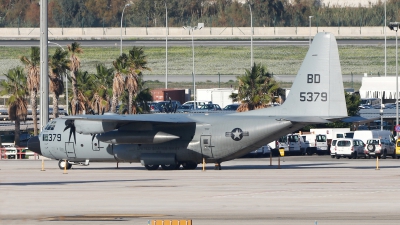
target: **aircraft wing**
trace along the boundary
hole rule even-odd
[[[66,121],[66,127],[72,127],[76,132],[86,134],[97,134],[106,132],[123,127],[150,127],[156,124],[188,124],[196,122],[187,116],[182,116],[182,114],[156,114],[122,115],[115,114],[111,115],[85,115],[69,116],[63,117]]]
[[[108,115],[85,115],[67,116],[62,118],[73,120],[84,120],[88,121],[109,122],[115,122],[119,123],[130,122],[152,122],[173,123],[191,123],[196,122],[188,117],[184,117],[179,114],[146,114],[124,115],[115,114],[111,115]]]

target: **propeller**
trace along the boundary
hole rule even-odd
[[[75,115],[77,115],[78,114],[80,110],[79,109],[79,103],[78,102],[74,105],[76,106],[75,109]]]
[[[66,120],[65,124],[66,126],[63,131],[67,131],[65,130],[70,129],[69,140],[70,143],[70,140],[73,133],[74,138],[74,142],[76,145],[76,129],[74,124],[74,120]]]

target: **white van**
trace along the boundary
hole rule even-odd
[[[362,157],[362,156],[365,157],[364,149],[365,145],[362,140],[358,139],[344,138],[342,139],[338,139],[335,147],[336,157],[338,160],[342,157],[346,157],[350,159],[352,158],[355,159]]]
[[[296,133],[292,134],[288,134],[287,137],[288,152],[285,152],[285,154],[292,155],[297,155],[304,154],[304,150],[305,150],[302,143],[303,141],[300,135]]]
[[[353,138],[355,139],[359,139],[366,143],[368,139],[386,139],[394,143],[395,141],[391,131],[387,130],[356,130],[358,131],[354,131],[354,135]]]
[[[303,134],[302,137],[305,143],[307,156],[308,155],[311,155],[315,153],[319,155],[329,154],[327,138],[328,137],[324,134]]]

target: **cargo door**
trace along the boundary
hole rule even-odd
[[[214,147],[211,143],[211,135],[202,135],[200,138],[201,149],[202,153],[202,157],[205,158],[213,158],[212,147]]]
[[[68,158],[76,158],[74,143],[75,142],[66,142],[65,144],[65,148],[66,154]]]

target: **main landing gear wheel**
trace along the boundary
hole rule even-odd
[[[165,170],[173,170],[177,168],[178,167],[179,168],[177,164],[167,164],[165,165],[161,165],[162,169]]]
[[[159,167],[159,165],[145,165],[145,168],[148,170],[157,170]]]
[[[65,160],[59,160],[59,161],[58,165],[61,170],[64,170],[65,164]],[[68,170],[72,168],[72,164],[67,161],[66,168]]]
[[[183,168],[186,170],[192,170],[196,169],[198,164],[196,163],[188,162],[184,162],[186,163],[182,163]]]

